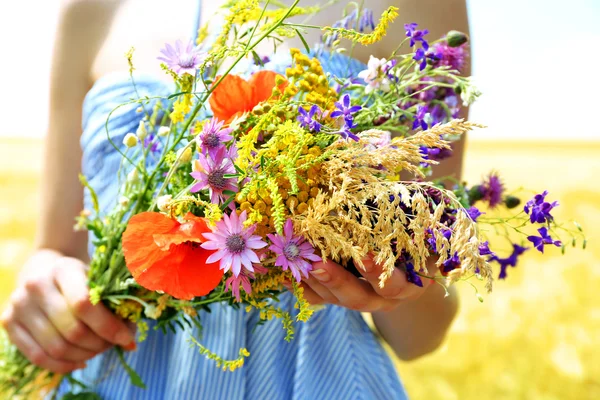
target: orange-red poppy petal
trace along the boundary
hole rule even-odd
[[[242,78],[236,75],[227,75],[215,89],[210,97],[209,102],[212,111],[215,117],[221,120],[228,121],[232,120],[235,115],[241,112],[250,111],[256,104],[252,104],[253,98],[253,93],[252,86]]]
[[[206,264],[206,259],[214,252],[200,248],[197,244],[185,243],[184,244],[172,246],[168,256],[162,259],[149,268],[142,272],[135,278],[138,283],[149,290],[160,290],[176,298],[189,300],[197,296],[207,295],[221,282],[224,272],[217,263]]]
[[[122,238],[123,250],[127,266],[132,275],[140,285],[150,290],[159,290],[181,299],[190,299],[196,296],[206,295],[218,285],[223,275],[223,271],[219,267],[218,263],[206,264],[206,260],[212,251],[201,249],[197,243],[204,240],[200,233],[210,231],[203,219],[186,216],[189,221],[183,224],[160,213],[146,212],[135,215],[131,218]]]
[[[263,70],[265,71],[260,71],[252,75],[249,82],[253,90],[253,98],[252,102],[253,104],[252,108],[261,102],[268,100],[271,97],[273,88],[276,86],[276,78],[281,75],[275,72],[271,71]],[[278,87],[282,91],[287,85],[287,81],[286,81]]]

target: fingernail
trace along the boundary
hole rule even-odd
[[[127,331],[123,331],[119,332],[116,338],[117,343],[123,347],[124,349],[128,344],[129,346],[132,341],[134,342],[135,340],[132,334],[129,330],[125,330]]]
[[[135,340],[132,340],[128,345],[124,346],[123,347],[124,350],[129,351],[135,351],[137,348],[137,344]]]
[[[76,367],[76,369],[83,369],[87,367],[87,364],[85,362],[78,364]]]
[[[324,269],[319,269],[311,271],[309,273],[319,281],[324,283],[329,281],[331,278],[330,274]]]

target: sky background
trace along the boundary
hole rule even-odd
[[[600,0],[501,0],[470,0],[469,5],[472,43],[474,79],[484,96],[472,107],[471,120],[487,125],[488,129],[478,131],[471,136],[471,140],[503,139],[544,140],[600,140],[600,125],[596,117],[600,114]],[[53,38],[58,10],[58,0],[32,0],[28,1],[4,1],[0,3],[0,36],[2,40],[2,53],[0,65],[0,109],[3,113],[0,136],[29,137],[43,137],[46,131],[47,117],[48,79]],[[33,4],[37,12],[31,12]]]

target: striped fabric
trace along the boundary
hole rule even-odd
[[[165,335],[151,329],[148,338],[138,346],[138,350],[127,354],[125,359],[139,374],[147,386],[145,390],[134,387],[120,365],[113,349],[89,361],[87,368],[74,372],[74,377],[99,394],[102,399],[174,399],[178,400],[197,399],[407,399],[406,393],[400,382],[392,362],[358,312],[335,306],[328,306],[314,314],[308,322],[297,324],[295,339],[288,343],[284,341],[285,332],[277,319],[258,326],[259,316],[257,311],[236,310],[223,304],[212,304],[211,313],[200,312],[204,329],[200,333],[196,328]],[[102,210],[110,210],[117,202],[117,176],[121,158],[106,138],[105,124],[109,113],[117,106],[136,96],[128,74],[109,75],[97,81],[84,102],[83,133],[81,140],[83,151],[83,172],[97,191]],[[137,103],[117,108],[108,121],[108,128],[113,142],[120,146],[126,133],[135,131],[143,114],[136,112]],[[224,372],[190,345],[189,336],[197,338],[203,345],[226,359],[236,359],[240,348],[245,347],[251,354],[244,367],[233,372]],[[338,75],[354,74],[364,66],[360,62],[337,55],[320,57],[326,70]],[[140,97],[171,94],[173,89],[150,75],[136,75],[136,86]],[[283,71],[290,58],[279,56],[267,65],[268,69]],[[295,314],[293,296],[286,292],[281,298],[280,307]],[[59,390],[60,395],[72,389],[65,383]],[[91,208],[91,197],[86,193],[86,207]],[[252,67],[245,65],[240,70],[250,71]]]

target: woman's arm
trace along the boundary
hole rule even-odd
[[[89,70],[116,7],[116,1],[81,0],[66,2],[61,12],[53,56],[50,89],[50,117],[42,181],[42,207],[36,245],[37,251],[29,258],[20,274],[18,283],[2,316],[2,323],[13,343],[35,364],[58,373],[64,373],[83,366],[84,361],[115,344],[130,345],[134,338],[129,328],[102,305],[93,306],[89,301],[86,273],[86,235],[73,231],[74,219],[83,207],[82,188],[78,180],[81,161],[80,139],[82,101],[90,85]]]

